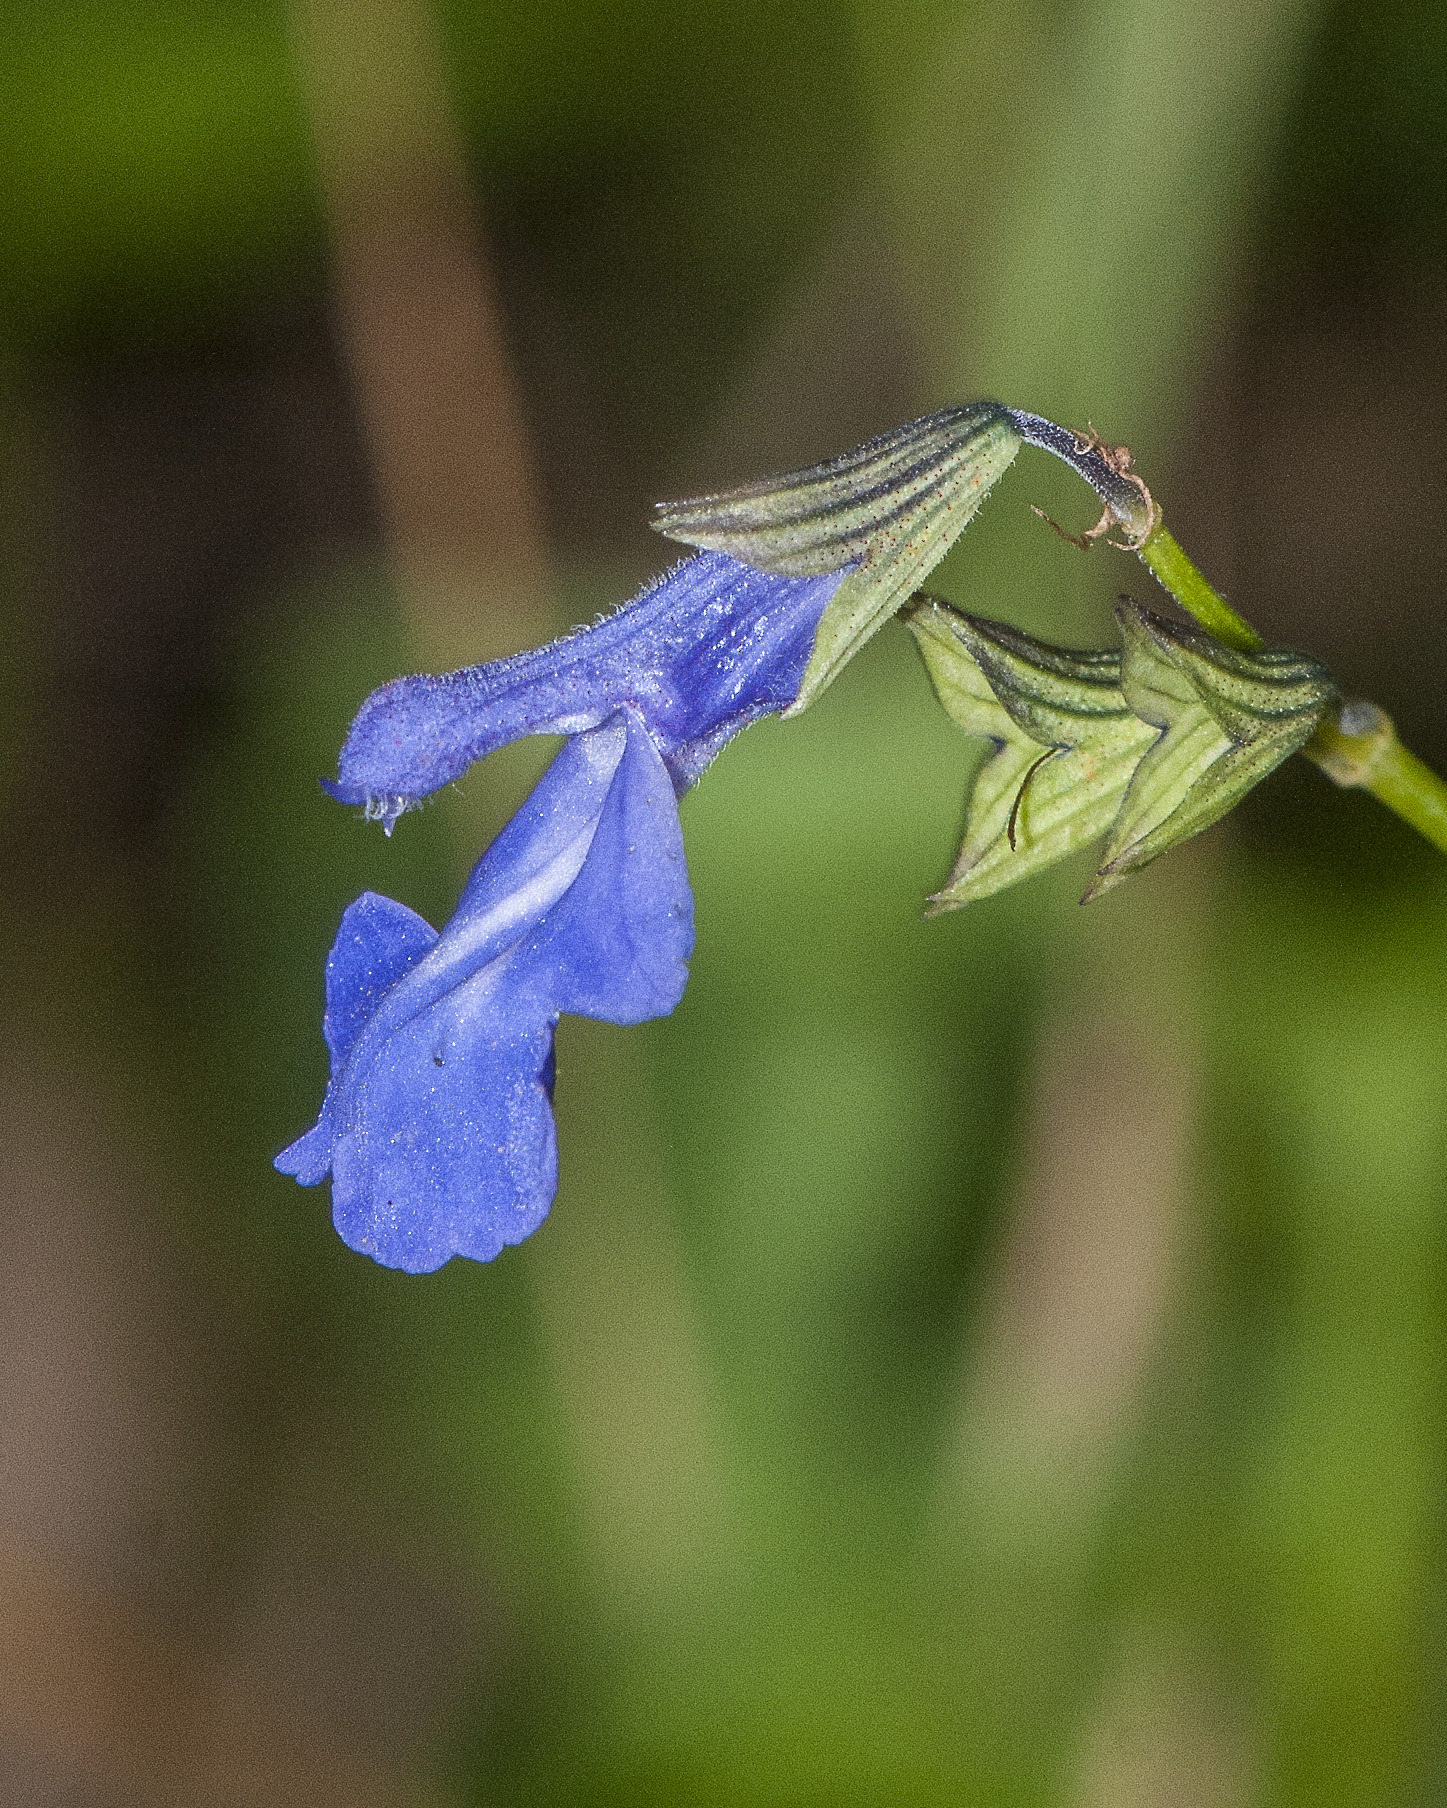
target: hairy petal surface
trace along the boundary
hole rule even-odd
[[[457,911],[439,936],[405,907],[367,893],[346,912],[329,965],[327,1027],[335,1074],[316,1127],[278,1156],[276,1166],[308,1185],[332,1175],[334,1221],[345,1242],[388,1266],[425,1273],[458,1254],[487,1261],[538,1227],[556,1189],[556,1145],[552,1111],[554,1028],[564,1010],[626,1024],[669,1013],[682,995],[693,941],[692,908],[672,780],[645,725],[631,709],[568,741],[523,808],[478,862]]]
[[[609,618],[541,649],[444,675],[398,678],[364,701],[343,746],[337,781],[323,781],[332,797],[363,806],[390,831],[397,817],[418,800],[459,777],[474,761],[529,733],[585,733],[625,706],[637,714],[658,748],[678,794],[686,791],[729,737],[763,715],[780,711],[794,702],[813,650],[818,623],[849,568],[808,576],[767,575],[721,553],[705,552],[676,567]]]

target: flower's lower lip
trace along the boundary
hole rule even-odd
[[[672,1010],[683,990],[692,943],[692,910],[673,789],[658,751],[637,713],[625,710],[563,746],[528,800],[479,861],[454,916],[438,938],[406,908],[369,895],[347,912],[329,966],[329,1027],[338,1068],[318,1125],[278,1160],[310,1183],[332,1173],[334,1217],[346,1241],[384,1264],[423,1273],[459,1253],[486,1260],[536,1227],[548,1209],[557,1175],[551,1105],[553,1027],[565,1010],[631,1023]]]
[[[470,982],[474,974],[489,962],[498,959],[564,895],[582,867],[596,830],[596,821],[522,890],[509,896],[495,910],[449,934],[446,930],[431,950],[391,990],[355,1045],[347,1063],[360,1074],[376,1057],[375,1051],[390,1035],[427,1010],[449,991]]]

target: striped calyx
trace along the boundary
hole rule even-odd
[[[909,609],[903,619],[916,638],[941,704],[966,733],[992,741],[995,749],[974,778],[963,845],[946,885],[930,901],[930,915],[950,910],[989,895],[1052,864],[1108,831],[1133,775],[1158,733],[1134,714],[1120,685],[1121,655],[1113,651],[1074,652],[1039,643],[1011,626],[967,615],[926,597]]]
[[[1338,695],[1337,683],[1324,666],[1305,654],[1282,650],[1240,651],[1227,647],[1197,626],[1167,619],[1124,598],[1115,612],[1123,634],[1121,686],[1134,714],[1160,731],[1159,738],[1139,765],[1111,830],[1099,873],[1086,898],[1096,897],[1162,853],[1215,822],[1291,754],[1303,748]]]
[[[654,527],[672,539],[727,554],[762,571],[802,577],[852,567],[821,619],[812,656],[790,714],[802,709],[829,683],[843,665],[905,601],[940,560],[1014,457],[1023,439],[1009,410],[994,402],[979,402],[934,413],[811,469],[753,483],[720,495],[657,505]]]
[[[942,704],[964,731],[994,744],[972,785],[964,843],[948,882],[931,900],[932,912],[946,911],[991,894],[1105,835],[1104,859],[1084,901],[1097,897],[1161,854],[1215,822],[1289,755],[1303,747],[1338,695],[1327,669],[1303,654],[1271,650],[1249,653],[1228,648],[1195,626],[1169,620],[1126,600],[1116,611],[1124,642],[1121,652],[1072,652],[1039,642],[1011,627],[964,614],[923,597],[905,613]]]

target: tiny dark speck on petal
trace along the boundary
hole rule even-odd
[[[433,1057],[434,1065],[440,1068],[443,1064],[443,1056],[435,1054]]]

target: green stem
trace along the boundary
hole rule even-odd
[[[1447,854],[1447,783],[1403,746],[1389,717],[1372,703],[1353,701],[1338,706],[1319,726],[1311,742],[1301,751],[1339,785],[1366,789],[1443,852]],[[1258,651],[1264,644],[1260,636],[1218,594],[1159,520],[1137,550],[1140,557],[1170,594],[1219,641],[1244,651]]]
[[[1156,524],[1138,548],[1139,556],[1168,592],[1218,640],[1238,650],[1253,652],[1262,649],[1265,643],[1250,625],[1234,611],[1204,577],[1158,518]]]

